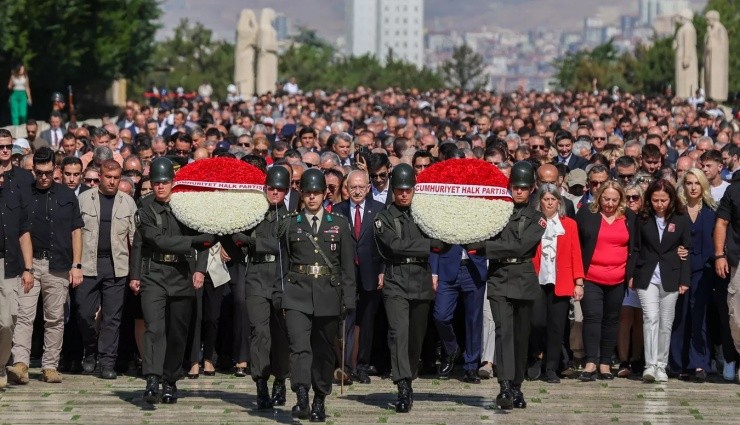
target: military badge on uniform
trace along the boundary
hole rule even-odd
[[[382,232],[382,224],[381,220],[375,220],[375,225],[376,229],[380,232]]]
[[[336,252],[337,248],[337,244],[333,243],[331,243],[330,246],[330,251],[332,252]]]
[[[538,223],[542,228],[546,228],[547,224],[546,220],[544,218],[540,218],[538,222]]]
[[[135,214],[134,219],[136,227],[139,227],[141,222],[140,217],[140,215],[138,211]]]

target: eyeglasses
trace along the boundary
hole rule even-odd
[[[54,172],[53,170],[49,171],[42,171],[34,170],[34,175],[36,175],[38,177],[53,177]]]
[[[633,174],[618,174],[618,178],[622,180],[629,180],[633,179],[635,175]]]
[[[300,185],[300,179],[296,180],[291,180],[291,185],[296,186]]]
[[[636,202],[641,199],[639,195],[627,195],[626,198],[628,202]]]
[[[370,174],[370,178],[375,179],[386,179],[388,178],[388,174],[389,173],[385,172],[384,173]]]
[[[98,178],[86,178],[83,180],[87,183],[96,183],[96,184],[100,182],[100,179]]]
[[[546,149],[545,145],[530,145],[530,149],[533,150],[546,150]]]
[[[311,164],[310,162],[306,162],[306,167],[310,168],[317,167],[320,165],[318,164]]]
[[[594,188],[598,187],[603,184],[607,182],[603,181],[589,181],[589,183],[590,187]]]
[[[133,177],[140,177],[143,175],[141,171],[135,170],[125,170],[123,174],[124,176]]]
[[[0,150],[12,150],[13,146],[13,144],[4,144],[0,145]]]
[[[336,185],[327,185],[327,189],[331,192],[335,192],[337,190],[338,186]]]
[[[249,143],[237,143],[238,146],[245,147],[251,147],[251,144]]]
[[[177,149],[174,151],[176,155],[181,155],[185,156],[189,155],[191,151],[189,150],[181,150]]]

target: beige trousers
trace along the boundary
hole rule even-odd
[[[18,296],[22,291],[19,277],[8,278],[4,278],[5,272],[4,259],[0,258],[0,370],[0,376],[4,375],[5,367],[10,357],[13,340],[14,329],[16,324],[18,309]]]
[[[49,271],[49,261],[45,259],[34,259],[33,264],[35,271],[33,288],[27,293],[20,292],[18,299],[18,316],[13,341],[12,355],[14,363],[21,362],[28,365],[30,361],[30,354],[34,320],[36,315],[38,299],[41,293],[43,305],[44,323],[44,352],[42,358],[42,369],[57,369],[59,362],[63,340],[64,322],[64,308],[68,293],[69,283],[69,271]]]
[[[738,273],[738,266],[734,267],[731,267],[731,275],[728,287],[728,294],[727,299],[729,314],[729,322],[731,334],[733,339],[736,351],[740,354],[740,273]]]

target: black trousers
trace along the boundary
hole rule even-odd
[[[588,281],[584,281],[584,298],[580,301],[583,314],[583,339],[587,363],[610,364],[616,347],[618,328],[618,319],[625,293],[625,288],[623,284],[613,285],[603,285]]]
[[[334,344],[337,334],[339,322],[339,316],[318,317],[295,310],[285,310],[290,352],[291,389],[296,392],[299,386],[312,387],[315,394],[328,395],[332,392],[332,383],[334,367],[336,360],[334,349]]]
[[[214,287],[209,276],[206,274],[205,282],[202,289],[196,291],[196,297],[194,304],[193,316],[191,322],[188,343],[188,348],[186,351],[185,367],[189,369],[192,364],[201,361],[201,346],[202,348],[202,358],[213,362],[223,296],[222,294],[224,286]]]
[[[527,354],[531,324],[531,312],[534,301],[530,300],[521,300],[498,296],[489,297],[490,306],[495,324],[495,356],[498,373],[498,382],[512,381],[515,386],[521,385],[524,380],[525,371],[527,362]]]
[[[143,314],[146,326],[143,345],[143,374],[159,376],[168,382],[175,382],[182,376],[182,366],[193,308],[194,296],[170,296],[165,288],[158,283],[149,281],[145,277],[141,292]],[[171,276],[164,276],[164,282],[169,283],[166,278]]]
[[[382,301],[382,294],[380,290],[367,291],[360,289],[356,312],[356,323],[359,327],[358,354],[357,361],[358,367],[368,367],[371,363],[371,358],[373,351],[373,343],[375,331],[375,325]]]
[[[272,300],[258,296],[248,296],[246,302],[250,325],[250,336],[251,374],[253,379],[268,379],[271,373],[278,379],[285,379],[289,371],[289,346],[285,319],[281,311],[273,307]]]
[[[232,358],[235,363],[246,362],[250,362],[250,331],[249,316],[247,311],[246,298],[246,263],[233,261],[227,264],[229,272],[231,278],[230,285],[233,301],[232,336]]]
[[[78,287],[74,289],[75,294],[76,320],[84,349],[86,355],[93,355],[97,353],[100,366],[106,368],[114,368],[118,352],[119,334],[126,284],[126,277],[115,277],[113,261],[111,257],[97,258],[97,276],[84,276],[83,281]],[[100,327],[98,332],[95,317],[99,307],[101,311]]]
[[[570,297],[554,295],[554,285],[541,285],[541,293],[534,301],[531,318],[532,324],[529,347],[529,357],[532,361],[541,353],[545,353],[545,369],[555,371],[559,369],[565,332],[570,304]]]
[[[729,321],[729,310],[727,300],[727,292],[729,279],[719,279],[717,276],[714,284],[710,309],[709,328],[709,334],[714,344],[720,345],[726,363],[740,360],[740,356],[736,350],[731,333]]]
[[[404,379],[413,379],[416,375],[418,368],[423,345],[427,329],[427,320],[429,316],[430,300],[410,300],[400,297],[384,296],[385,307],[389,325],[388,338],[388,345],[390,350],[392,375],[394,383]]]

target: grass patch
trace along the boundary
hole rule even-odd
[[[686,400],[681,400],[680,403],[681,406],[689,406],[689,402]]]
[[[580,410],[576,410],[575,409],[574,414],[580,414],[583,412]]]
[[[548,394],[548,390],[545,388],[539,388],[539,393],[542,394]]]
[[[534,403],[541,403],[541,399],[539,398],[533,398],[530,400]]]
[[[388,418],[385,416],[381,416],[380,418],[379,416],[377,423],[387,423]]]
[[[603,388],[607,388],[609,386],[608,383],[602,383],[604,382],[600,383],[600,386]]]
[[[480,418],[480,420],[488,420],[490,417],[486,415],[481,415]]]
[[[70,406],[68,406],[63,409],[64,412],[70,412],[72,411],[74,407]]]
[[[50,396],[52,394],[48,392],[45,392],[40,396],[45,398]]]
[[[203,407],[200,405],[194,405],[193,408],[195,410],[199,410]]]
[[[225,414],[229,414],[233,412],[232,411],[231,409],[224,409],[223,413]]]
[[[635,395],[637,396],[636,397],[639,399],[643,399],[645,398],[644,394],[640,393]]]
[[[437,385],[437,386],[441,385],[441,381],[438,379],[433,379],[432,381],[432,385]]]
[[[69,400],[64,404],[68,405],[72,405],[74,404],[74,400]]]
[[[81,416],[79,415],[73,415],[71,418],[72,421],[76,421],[80,419]]]
[[[87,390],[83,390],[85,389],[78,391],[78,394],[86,394],[87,392]]]
[[[651,425],[653,424],[649,421],[644,421],[643,420],[642,425]]]
[[[689,414],[694,415],[699,415],[700,413],[701,412],[697,409],[689,409]]]
[[[234,389],[235,387],[235,385],[231,384],[233,385],[229,385],[228,384],[227,389]]]
[[[611,420],[611,422],[619,422],[619,418],[617,417],[612,417]]]
[[[657,392],[665,392],[665,389],[661,387],[656,387],[654,391]]]
[[[615,408],[620,408],[622,407],[621,404],[617,403],[612,403],[612,407]]]

